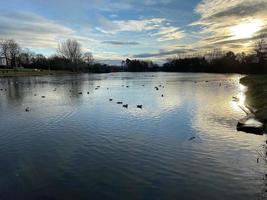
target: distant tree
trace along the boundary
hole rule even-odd
[[[126,70],[127,66],[126,68],[126,63],[123,59],[121,62],[121,66],[122,70]]]
[[[129,66],[131,62],[131,61],[128,57],[125,62],[126,67],[130,67]]]
[[[266,61],[267,57],[267,45],[263,37],[261,37],[256,43],[255,47],[255,51],[257,56],[259,60],[259,63],[262,64]]]
[[[34,64],[35,68],[48,69],[50,69],[50,64],[48,60],[44,55],[40,54],[36,54],[36,56],[34,58]]]
[[[133,72],[151,71],[158,71],[159,69],[158,70],[158,65],[156,65],[151,61],[136,60],[135,58],[135,60],[131,60],[127,58],[126,61],[122,61],[122,68],[125,70]]]
[[[18,63],[18,59],[20,52],[20,47],[18,43],[16,41],[12,40],[2,40],[0,45],[2,54],[5,58],[7,62],[7,65],[15,68],[16,67]]]
[[[17,67],[17,58],[19,57],[20,51],[20,47],[17,42],[16,42],[13,40],[9,40],[8,42],[10,55],[11,61],[11,66],[13,67]]]
[[[246,55],[243,51],[242,53],[237,53],[236,56],[237,61],[241,64],[245,64],[246,62]]]
[[[226,53],[226,58],[228,58],[230,60],[235,60],[236,58],[236,56],[234,52],[230,51]]]
[[[1,40],[0,47],[0,51],[2,56],[6,58],[5,59],[8,67],[9,65],[9,58],[8,60],[9,56],[9,49],[8,51],[9,47],[8,49],[8,44],[6,40]]]
[[[30,66],[34,63],[35,53],[31,51],[27,48],[23,49],[22,49],[19,55],[18,60],[19,66],[26,67],[32,67]]]
[[[73,70],[76,71],[78,68],[80,61],[81,63],[82,57],[81,46],[79,42],[78,44],[78,41],[74,39],[69,39],[64,42],[59,43],[58,47],[58,51],[59,55],[66,59],[70,62],[71,65]]]
[[[70,61],[65,58],[61,56],[55,55],[51,56],[47,61],[49,63],[49,67],[52,67],[49,69],[58,70],[70,70],[69,64],[70,66]]]
[[[208,53],[208,58],[209,60],[213,60],[223,57],[224,55],[223,51],[219,48],[215,48],[217,49],[212,49],[214,50]]]
[[[93,65],[94,61],[94,60],[93,56],[91,52],[85,52],[83,55],[83,60],[87,65],[88,67]]]

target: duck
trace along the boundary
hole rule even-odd
[[[28,107],[24,110],[27,112],[31,111],[30,110],[30,108]]]
[[[142,105],[137,105],[137,109],[138,108],[142,109]]]
[[[80,92],[78,94],[82,95],[84,93]]]
[[[123,104],[123,102],[117,102],[117,104]]]
[[[191,141],[197,138],[194,136],[190,138],[187,140]]]
[[[156,90],[160,90],[159,89],[156,85],[155,88]]]
[[[89,92],[86,93],[89,94]]]
[[[110,102],[114,100],[112,99],[111,97],[109,100]]]
[[[233,101],[238,102],[239,102],[240,99],[237,97],[234,96],[232,97]]]
[[[164,97],[163,93],[161,96],[162,97]]]
[[[41,98],[45,98],[45,96],[41,96]]]
[[[126,104],[122,106],[125,108],[128,108],[128,104]]]

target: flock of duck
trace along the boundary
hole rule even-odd
[[[129,105],[127,104],[125,104],[121,101],[117,101],[116,103],[123,106],[123,107],[128,109]],[[164,86],[160,84],[160,85],[154,87],[154,89],[158,91],[160,88],[164,88]],[[136,108],[142,109],[143,107],[143,105],[141,104],[137,105],[136,104]],[[26,107],[25,110],[26,112],[30,112],[30,107]],[[0,88],[0,91],[7,91],[7,89]],[[96,90],[100,89],[100,86],[96,86],[95,89]],[[122,85],[122,87],[124,87],[129,88],[129,87],[127,84],[126,86]],[[111,98],[108,100],[111,102],[113,102],[113,99]],[[79,95],[81,95],[84,93],[82,92],[78,92]],[[46,96],[42,95],[41,98],[46,98]],[[57,91],[57,87],[56,89],[55,87],[53,91]],[[161,93],[161,97],[164,97],[163,93],[162,95]],[[88,96],[90,93],[91,92],[87,92]],[[37,96],[37,94],[34,94],[34,96]],[[143,87],[146,85],[142,85]],[[197,81],[194,82],[197,83]],[[17,81],[16,84],[18,84]],[[109,90],[109,88],[106,89]],[[70,92],[72,92],[71,89]],[[208,82],[210,81],[205,81]],[[221,82],[220,85],[221,87]]]
[[[125,104],[121,101],[117,101],[116,103],[123,106],[123,107],[128,109],[129,105],[127,104]],[[162,84],[155,86],[154,89],[158,91],[159,90],[161,89],[159,88],[164,88],[164,85],[160,85]],[[141,104],[137,105],[136,104],[136,108],[142,109],[143,107],[143,105]],[[25,110],[26,112],[30,112],[30,108],[28,107],[26,107]],[[7,89],[0,88],[0,91],[7,91]],[[95,89],[96,90],[100,89],[100,86],[96,86]],[[127,86],[123,85],[121,86],[124,87],[129,88],[128,84]],[[110,100],[108,101],[113,102],[113,99],[111,98],[108,99]],[[79,95],[81,95],[84,93],[82,92],[78,92]],[[46,98],[46,96],[42,95],[41,98]],[[57,91],[57,88],[54,88],[53,91]],[[90,93],[88,90],[87,94],[89,95]],[[164,97],[163,93],[162,95],[161,93],[161,97]],[[220,82],[219,86],[223,85]],[[34,94],[34,96],[37,96],[37,94]],[[206,81],[204,82],[208,82],[210,81]],[[143,87],[146,85],[142,85]],[[197,81],[194,82],[197,83]],[[18,84],[18,82],[15,83]],[[109,90],[109,88],[106,89]],[[72,92],[72,90],[69,91]],[[72,84],[74,84],[73,82]]]
[[[128,108],[129,105],[127,104],[123,104],[123,102],[119,101],[115,103],[122,105],[124,108]],[[153,87],[157,90],[159,90],[159,88],[164,88],[164,86],[160,85],[158,86]],[[143,105],[141,104],[135,106],[138,108],[141,109],[143,108]],[[114,100],[111,98],[108,100],[111,102]],[[164,97],[163,93],[161,96],[162,97]],[[126,88],[129,88],[129,86],[126,86]],[[146,85],[142,85],[143,87]],[[124,85],[121,86],[124,87]]]
[[[117,101],[116,104],[121,105],[125,108],[128,109],[129,105],[127,104],[125,104],[121,101]],[[157,85],[159,86],[155,86],[154,89],[158,91],[160,88],[164,88],[164,86],[162,85]],[[137,106],[136,104],[136,108],[143,109],[143,105],[142,104],[138,104]],[[30,112],[30,107],[26,107],[25,110],[25,112]],[[113,98],[109,98],[109,102],[113,102],[114,101]],[[96,90],[100,89],[100,86],[96,86],[95,89]],[[7,91],[7,89],[4,89],[0,88],[0,91]],[[83,95],[83,92],[78,92],[79,95]],[[54,88],[53,90],[54,92],[57,91],[57,88]],[[130,88],[128,87],[130,86],[126,86],[122,85],[122,87]],[[45,98],[47,97],[43,95],[42,97],[41,95],[41,98]],[[161,97],[164,97],[163,93],[162,95],[161,93]],[[87,92],[88,96],[90,93],[91,92]],[[34,96],[37,96],[37,94],[34,94]],[[143,87],[146,85],[142,85]],[[106,89],[109,90],[109,88]],[[69,91],[72,92],[72,90]]]

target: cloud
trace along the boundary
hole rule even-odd
[[[149,36],[156,37],[158,41],[162,42],[166,41],[175,40],[179,40],[185,36],[183,31],[181,30],[177,27],[171,26],[167,19],[161,18],[142,19],[138,20],[116,20],[112,21],[107,19],[103,17],[100,17],[98,21],[99,21],[100,27],[96,27],[96,30],[100,31],[102,33],[115,35],[121,32],[150,32]],[[146,37],[148,36],[146,33]]]
[[[57,41],[59,37],[67,37],[73,35],[74,31],[71,29],[56,23],[43,17],[31,13],[25,12],[2,12],[0,15],[0,38],[6,39],[10,38],[15,39],[20,43],[28,47],[43,48],[53,48],[57,46]]]
[[[141,43],[135,42],[131,42],[130,40],[130,42],[116,41],[104,41],[101,43],[105,44],[118,45],[118,46],[127,45],[138,45]]]
[[[163,27],[159,28],[159,31],[151,35],[154,36],[161,36],[158,39],[158,41],[164,41],[175,40],[179,40],[185,36],[184,31],[182,31],[178,28],[171,26],[167,26],[169,27]]]
[[[205,19],[212,18],[227,16],[232,15],[240,17],[241,16],[252,14],[252,16],[256,12],[260,10],[264,10],[265,7],[266,9],[266,1],[264,0],[202,0],[197,6],[195,9],[196,12],[201,15],[201,20]]]
[[[165,20],[166,19],[158,18],[147,19],[135,20],[116,20],[112,21],[107,19],[103,17],[99,17],[98,21],[100,26],[101,27],[97,27],[97,30],[101,31],[103,33],[115,34],[119,32],[139,32],[143,31],[152,30],[160,26]]]
[[[196,26],[200,28],[199,35],[203,38],[196,43],[196,47],[207,46],[226,49],[245,51],[249,51],[252,49],[253,45],[260,35],[265,35],[264,31],[267,27],[267,16],[266,12],[267,8],[267,0],[203,0],[195,7],[195,12],[199,15],[199,19],[191,24],[192,26]]]
[[[145,58],[160,57],[173,56],[178,54],[182,54],[192,52],[195,50],[187,49],[175,49],[177,50],[165,51],[161,51],[157,53],[149,53],[139,54],[132,56],[135,58]]]

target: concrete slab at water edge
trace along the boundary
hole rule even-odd
[[[237,129],[238,131],[242,131],[247,133],[251,133],[261,135],[265,134],[264,133],[264,124],[260,122],[256,119],[254,114],[252,113],[250,113],[244,118],[240,120],[239,121],[237,125]]]

